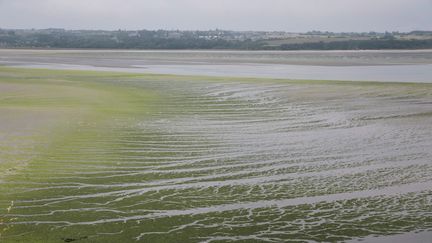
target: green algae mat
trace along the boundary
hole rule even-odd
[[[358,82],[300,81],[137,74],[106,72],[43,70],[0,67],[0,242],[334,242],[430,232],[432,228],[432,84],[418,84]]]

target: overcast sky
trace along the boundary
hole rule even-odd
[[[407,31],[420,29],[425,30],[432,30],[432,0],[0,0],[0,28],[51,28],[49,27],[72,29],[161,29],[204,30],[216,28],[238,30],[280,30],[298,32],[313,30],[346,31]]]

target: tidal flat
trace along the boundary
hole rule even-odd
[[[337,242],[390,237],[394,240],[400,235],[430,234],[432,227],[432,83],[393,83],[191,76],[112,72],[57,70],[0,67],[0,242],[299,242]]]

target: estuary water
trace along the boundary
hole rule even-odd
[[[124,117],[115,115],[108,121],[81,124],[72,138],[51,148],[49,152],[35,160],[17,176],[1,182],[0,187],[15,189],[0,200],[0,206],[11,208],[3,217],[10,220],[5,238],[6,242],[34,241],[45,242],[295,242],[393,241],[428,242],[432,225],[432,84],[420,83],[347,82],[320,82],[230,78],[134,76],[109,75],[105,78],[95,77],[99,82],[151,91],[162,95],[163,100],[143,105],[152,107],[144,117]],[[72,54],[28,54],[8,60],[14,65],[85,69],[89,67],[105,70],[138,70],[134,67],[110,65],[128,58],[132,54],[121,54],[120,60],[106,61],[117,54],[97,52],[100,57],[71,63]],[[417,72],[402,72],[399,65],[372,65],[346,66],[363,71],[361,77],[351,76],[349,81],[371,76],[377,77],[369,68],[382,70],[386,78],[394,76],[389,70],[397,70],[410,82]],[[424,82],[432,77],[423,66],[429,65],[424,57],[410,57],[413,53],[404,58],[413,63],[403,66],[426,71]],[[171,73],[190,72],[181,64],[159,64]],[[77,79],[70,74],[66,77],[52,76],[72,82]],[[226,66],[220,64],[206,66],[214,70]],[[333,64],[318,68],[344,68]],[[310,66],[296,65],[305,72]],[[274,67],[282,64],[253,64]],[[23,62],[37,58],[41,63]],[[78,53],[80,61],[84,54]],[[195,68],[199,65],[186,65]]]
[[[38,51],[20,50],[0,50],[0,65],[10,65],[36,68],[117,71],[140,73],[155,73],[181,75],[219,76],[267,78],[313,80],[373,81],[396,82],[419,82],[428,83],[432,82],[432,50],[412,51],[314,51],[294,52],[266,51],[144,51],[122,51],[42,50]]]
[[[250,64],[248,65],[159,65],[137,66],[146,70],[142,72],[155,73],[189,75],[223,76],[242,77],[269,78],[289,79],[310,80],[330,80],[353,81],[372,81],[395,82],[419,82],[432,83],[432,65],[428,64],[422,65],[418,64],[414,65],[364,66],[323,66],[301,65],[286,65],[268,64],[264,65]]]

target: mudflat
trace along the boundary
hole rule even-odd
[[[393,235],[392,239],[431,230],[432,156],[432,84],[269,79],[265,78],[238,78],[16,68],[0,67],[1,100],[0,105],[1,157],[4,164],[0,183],[1,240],[5,242],[118,242],[131,241],[154,242],[205,242],[238,240],[277,242],[295,239],[302,241],[340,241],[361,239],[365,237]]]

